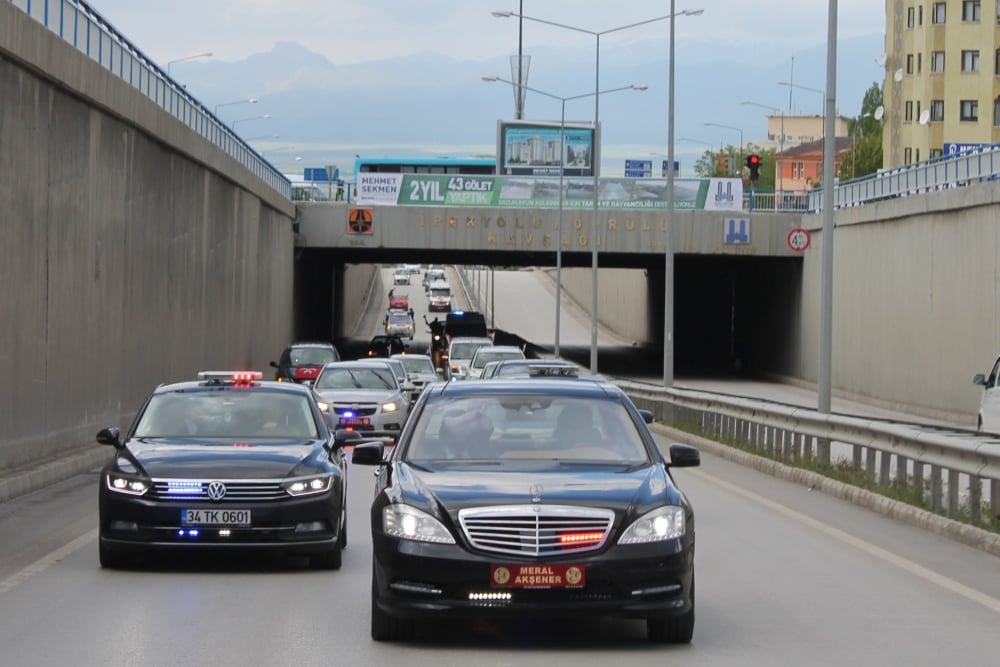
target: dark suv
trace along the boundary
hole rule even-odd
[[[297,342],[289,345],[283,352],[278,362],[271,361],[270,365],[275,368],[275,380],[282,381],[304,383],[312,383],[326,363],[337,361],[341,360],[338,350],[331,343],[315,342]]]

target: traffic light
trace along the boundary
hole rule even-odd
[[[759,180],[761,161],[759,154],[751,154],[746,157],[746,166],[748,167],[751,181],[755,182]]]

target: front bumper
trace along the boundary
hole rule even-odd
[[[102,546],[116,550],[177,549],[276,549],[299,553],[315,553],[328,551],[336,545],[340,529],[340,489],[335,486],[332,490],[314,497],[292,498],[253,503],[243,502],[219,503],[125,496],[102,489],[99,500],[99,530]],[[182,511],[188,509],[225,510],[250,509],[252,518],[249,526],[228,525],[190,526],[182,524]]]
[[[693,579],[693,547],[685,546],[678,540],[656,544],[615,546],[601,553],[584,553],[564,557],[525,560],[499,554],[491,555],[470,552],[460,546],[421,543],[374,535],[374,572],[378,606],[384,613],[401,617],[417,617],[431,614],[455,617],[482,616],[498,617],[606,615],[637,618],[651,618],[684,614],[692,609],[690,593]],[[546,565],[553,564],[583,565],[585,569],[585,586],[578,588],[507,588],[491,585],[491,566],[518,564]]]

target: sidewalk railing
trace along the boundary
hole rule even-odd
[[[291,198],[291,187],[288,179],[284,176],[166,73],[83,0],[7,0],[107,70],[125,81],[183,123],[235,159],[272,188],[287,198]]]

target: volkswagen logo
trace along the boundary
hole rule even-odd
[[[225,485],[220,481],[213,481],[208,484],[207,493],[209,499],[217,501],[223,499],[227,491]]]

